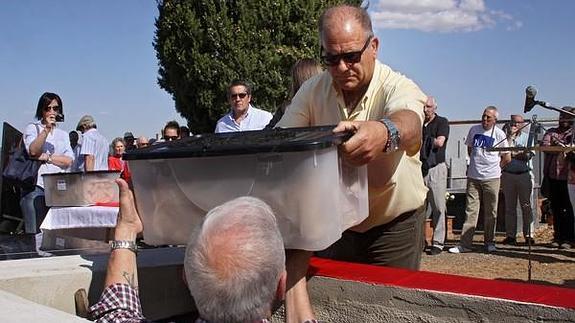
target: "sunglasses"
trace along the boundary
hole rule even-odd
[[[43,110],[45,112],[50,112],[48,111],[53,110],[55,112],[59,113],[61,110],[60,106],[52,106],[54,107],[46,106],[48,107],[44,107]]]
[[[352,52],[345,53],[334,55],[328,54],[320,56],[324,65],[331,66],[335,66],[339,64],[340,60],[343,60],[347,64],[354,64],[360,62],[362,56],[364,52],[367,48],[369,44],[373,37],[374,36],[369,36],[361,50]],[[321,50],[323,51],[323,46]]]
[[[169,141],[177,140],[179,138],[176,136],[164,136],[164,138],[163,136],[164,140]]]
[[[248,94],[244,92],[242,93],[238,93],[230,94],[230,98],[232,99],[236,99],[238,96],[240,99],[244,99]]]

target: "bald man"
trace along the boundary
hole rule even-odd
[[[446,202],[445,197],[447,190],[447,167],[445,161],[445,153],[449,131],[449,124],[446,118],[437,115],[437,105],[434,97],[429,96],[424,106],[424,112],[425,116],[423,130],[423,143],[420,155],[425,184],[429,190],[427,196],[426,204],[427,208],[427,214],[431,217],[434,230],[432,244],[428,254],[433,255],[438,255],[443,251],[446,232],[446,221],[445,217],[446,209]]]
[[[356,166],[367,165],[369,180],[369,216],[361,223],[343,232],[342,238],[320,255],[327,257],[342,260],[415,269],[419,268],[423,243],[423,209],[427,191],[423,181],[419,156],[423,118],[423,106],[427,98],[416,84],[377,60],[379,39],[374,35],[369,15],[364,8],[342,5],[327,9],[320,18],[319,33],[321,44],[321,58],[327,69],[321,74],[305,82],[294,97],[277,127],[286,128],[338,124],[334,132],[354,132],[353,136],[340,147],[341,155],[347,164]],[[305,278],[310,252],[293,250],[287,253],[288,289],[286,300],[287,315],[291,322],[296,322],[313,316],[305,292]]]

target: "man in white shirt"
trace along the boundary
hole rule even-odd
[[[93,117],[89,115],[85,115],[80,120],[77,126],[77,130],[81,131],[83,135],[80,143],[81,147],[80,153],[84,158],[84,171],[108,170],[108,164],[109,144],[107,139],[97,131],[97,126]]]
[[[466,141],[470,162],[467,172],[466,205],[466,219],[463,227],[459,245],[449,249],[449,253],[461,253],[471,251],[473,237],[477,223],[480,206],[483,206],[484,224],[484,244],[487,253],[496,251],[494,240],[500,182],[501,169],[511,161],[510,152],[490,151],[486,148],[497,147],[508,147],[506,135],[502,130],[496,127],[498,115],[497,107],[489,106],[483,112],[481,124],[473,126],[469,131]]]
[[[251,100],[251,88],[247,82],[240,80],[235,80],[229,86],[227,95],[231,107],[231,111],[218,120],[215,130],[215,133],[231,132],[253,130],[261,130],[266,126],[273,117],[271,113],[254,107],[250,104]]]

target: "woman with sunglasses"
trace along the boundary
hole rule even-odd
[[[32,190],[22,190],[20,204],[25,223],[25,233],[37,233],[40,224],[45,216],[48,209],[45,204],[44,195],[44,185],[42,174],[54,173],[67,171],[73,162],[74,156],[73,151],[70,145],[69,136],[67,132],[57,127],[57,122],[63,121],[63,106],[61,98],[56,93],[45,92],[39,99],[36,112],[36,117],[37,121],[28,124],[23,135],[24,143],[30,157],[42,161],[42,163],[38,171],[36,186]]]

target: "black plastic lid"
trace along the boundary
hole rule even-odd
[[[289,152],[324,149],[341,143],[351,137],[352,133],[333,133],[334,126],[321,126],[317,127],[272,129],[214,134],[200,134],[174,141],[159,143],[148,147],[131,150],[124,153],[123,160],[163,159],[195,157],[222,156],[277,152]]]

